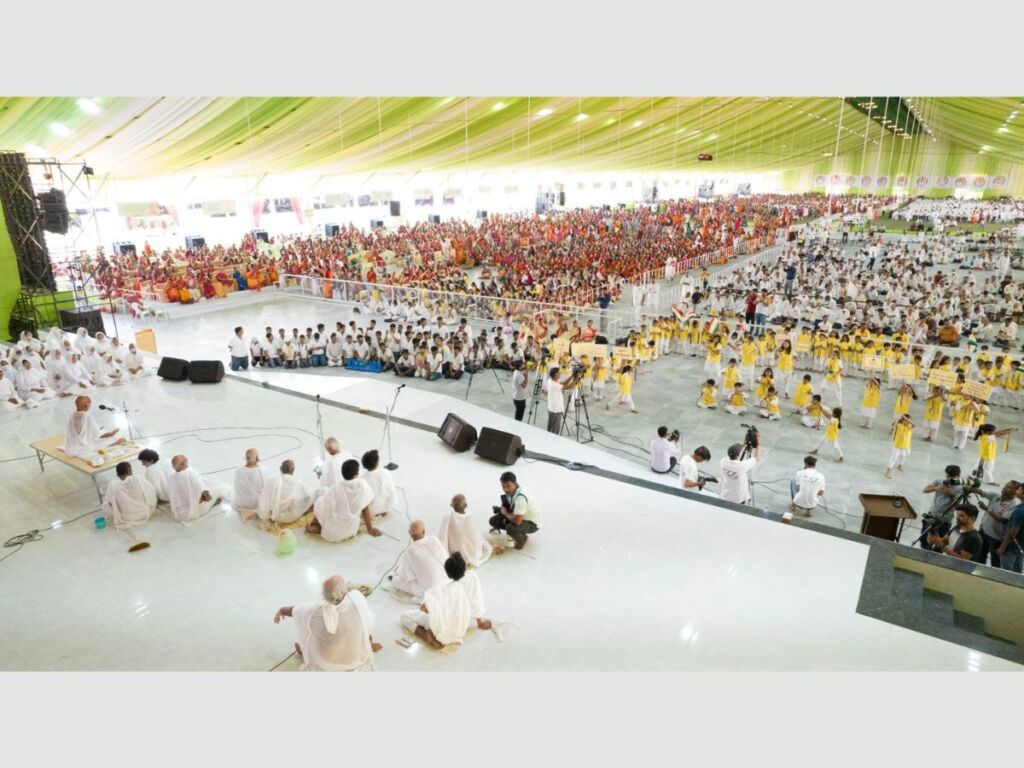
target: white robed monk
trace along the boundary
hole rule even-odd
[[[63,396],[78,393],[92,387],[91,377],[80,361],[77,355],[72,353],[68,356],[61,355],[59,366],[56,372],[57,380],[57,393]],[[55,352],[55,357],[59,354]]]
[[[400,619],[401,625],[436,649],[455,644],[461,644],[467,631],[473,623],[480,629],[491,629],[491,622],[483,617],[485,608],[480,583],[475,572],[466,570],[466,563],[458,552],[448,557],[444,565],[448,581],[427,591],[419,610],[403,613]]]
[[[118,445],[126,442],[124,438],[116,437],[120,429],[116,428],[103,433],[96,421],[89,412],[92,402],[88,396],[80,395],[75,398],[76,412],[70,417],[63,448],[64,453],[70,456],[81,458],[93,457],[100,449],[113,445]]]
[[[159,454],[155,450],[146,448],[140,452],[138,458],[143,467],[143,475],[154,487],[159,502],[167,503],[170,499],[169,490],[169,480],[175,471],[165,462],[161,461]]]
[[[264,487],[264,477],[263,472],[259,465],[259,455],[257,449],[251,448],[245,451],[245,465],[235,471],[233,484],[232,503],[243,519],[249,519],[256,516],[261,493]]]
[[[42,369],[33,367],[31,362],[27,359],[23,359],[17,372],[16,386],[19,395],[29,407],[35,407],[42,401],[55,398],[56,394],[47,385],[46,374]]]
[[[156,491],[150,482],[143,477],[133,476],[131,464],[127,462],[120,462],[116,467],[117,478],[108,484],[103,503],[103,508],[113,519],[115,527],[119,529],[145,523],[155,510],[157,503]]]
[[[325,441],[324,446],[326,456],[317,471],[320,489],[317,493],[318,498],[327,489],[342,479],[341,470],[343,463],[354,458],[348,451],[342,451],[340,443],[336,437],[328,437]]]
[[[393,478],[390,471],[379,466],[380,459],[378,450],[370,450],[363,454],[362,466],[365,471],[361,474],[375,495],[370,507],[372,517],[381,517],[386,515],[390,509],[395,508],[396,498],[396,490]]]
[[[285,523],[295,522],[309,511],[313,503],[312,497],[299,480],[294,477],[294,461],[285,459],[280,466],[280,473],[266,478],[258,501],[258,513],[261,520]]]
[[[463,494],[457,494],[451,501],[451,511],[443,518],[438,534],[438,538],[448,554],[460,552],[468,565],[478,567],[489,559],[492,553],[492,547],[467,513],[467,503]]]
[[[320,534],[325,541],[336,542],[354,537],[358,533],[360,520],[364,522],[370,536],[380,536],[381,532],[373,526],[370,505],[373,499],[373,492],[363,479],[359,477],[359,462],[351,459],[343,463],[341,480],[320,493],[314,505],[315,519],[308,524],[305,530],[309,533]]]
[[[445,582],[447,578],[444,568],[444,562],[448,555],[436,537],[426,535],[425,526],[421,520],[411,521],[408,532],[412,541],[400,556],[390,579],[394,587],[421,600],[428,590]]]
[[[294,618],[298,640],[295,644],[296,652],[303,661],[302,669],[308,671],[373,671],[373,655],[383,647],[372,639],[373,618],[364,596],[359,591],[350,591],[344,578],[335,574],[323,583],[323,601],[279,608],[274,617],[274,624],[279,623],[284,616]]]
[[[139,378],[151,375],[151,370],[146,366],[144,357],[137,349],[134,343],[130,343],[127,352],[124,356],[123,362],[123,366],[127,374],[132,378]]]
[[[172,515],[177,521],[186,522],[198,520],[211,512],[214,506],[220,504],[221,497],[214,498],[206,483],[196,470],[189,467],[188,458],[182,454],[173,457],[171,463],[175,473],[169,477],[168,488]]]
[[[5,410],[13,410],[24,406],[25,402],[19,397],[13,381],[8,377],[9,365],[0,366],[0,409]]]

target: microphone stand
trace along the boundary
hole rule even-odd
[[[385,432],[388,448],[388,456],[389,460],[384,468],[391,471],[398,469],[398,465],[392,461],[391,432],[391,417],[399,395],[401,391],[406,385],[402,384],[397,386],[394,398],[389,408],[386,413],[385,428]]]
[[[324,436],[323,421],[320,406],[320,395],[317,393],[315,402],[316,404],[316,428],[319,444],[319,448],[321,461],[323,461],[325,457],[324,452]]]

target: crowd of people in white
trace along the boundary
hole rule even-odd
[[[915,218],[927,218],[935,224],[963,222],[997,222],[1007,224],[1024,220],[1024,200],[1016,198],[1007,198],[995,200],[974,200],[950,198],[918,198],[891,213],[893,219],[910,221]]]

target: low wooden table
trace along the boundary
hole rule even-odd
[[[103,495],[99,487],[97,477],[101,473],[115,468],[118,463],[132,459],[138,456],[142,448],[135,443],[130,442],[104,449],[104,464],[95,466],[80,458],[69,456],[63,452],[62,447],[65,441],[65,435],[59,435],[30,443],[30,447],[35,449],[41,472],[45,470],[45,463],[54,460],[85,474],[91,477],[101,504],[103,500]]]

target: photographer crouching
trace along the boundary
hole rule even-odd
[[[677,465],[681,454],[680,433],[678,429],[674,430],[670,434],[666,426],[660,426],[657,431],[657,437],[650,443],[650,467],[653,472],[660,474],[666,474],[672,471]]]

